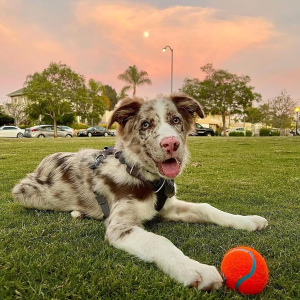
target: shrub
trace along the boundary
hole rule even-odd
[[[29,128],[35,126],[33,125],[29,125],[31,124],[25,125],[23,124],[19,126],[20,129],[24,129]]]
[[[77,123],[72,123],[70,127],[72,127],[74,129],[86,129],[90,127],[90,126],[87,125],[83,123],[79,123],[75,122]]]
[[[4,114],[0,114],[0,126],[6,125],[10,125],[14,124],[14,118],[13,118],[10,116]]]
[[[232,131],[234,132],[229,132],[229,136],[235,136],[233,137],[240,136],[244,136],[244,133],[242,132]]]
[[[260,134],[258,135],[263,136],[280,136],[280,131],[268,128],[261,128],[260,130]]]
[[[276,130],[274,130],[270,132],[270,135],[273,136],[280,136],[280,131]]]
[[[262,136],[270,136],[270,134],[271,130],[268,128],[261,128],[259,131],[259,135]]]
[[[261,128],[260,131],[259,135],[262,136],[280,136],[280,131],[268,128]]]
[[[251,137],[252,135],[252,131],[248,130],[246,130],[246,135],[247,137]]]

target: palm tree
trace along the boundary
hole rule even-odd
[[[93,125],[99,122],[106,109],[108,109],[110,105],[109,99],[106,95],[105,87],[102,84],[102,83],[93,79],[88,80],[87,91],[87,106],[86,117],[91,124],[92,125]]]
[[[132,65],[134,66],[129,66],[125,71],[125,72],[119,75],[118,79],[123,81],[129,84],[130,85],[126,86],[126,90],[130,88],[134,89],[133,90],[133,97],[137,96],[136,95],[136,88],[137,86],[147,84],[151,86],[152,82],[148,77],[148,72],[141,70],[140,72],[136,66],[137,65]]]
[[[121,90],[118,96],[119,100],[124,99],[122,98],[128,97],[127,91],[132,87],[128,86],[124,86]]]

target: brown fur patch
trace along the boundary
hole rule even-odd
[[[59,168],[60,166],[65,167],[66,160],[75,154],[62,155],[64,154],[60,153],[57,153],[60,154],[55,156],[54,155],[53,160],[56,160],[56,168]]]
[[[195,100],[182,93],[178,93],[171,96],[171,99],[176,106],[178,110],[183,117],[185,127],[188,133],[190,131],[194,123],[194,113],[196,113],[200,118],[204,118],[205,116],[204,112],[200,104]]]
[[[86,209],[90,208],[90,204],[89,206],[87,201],[86,200],[86,199],[79,198],[77,202],[78,206],[82,207],[82,208]]]
[[[58,199],[63,200],[63,196],[62,198],[63,193],[58,191],[54,193],[54,197]]]
[[[52,173],[51,171],[48,175],[46,180],[45,183],[51,186],[52,185],[53,185]]]
[[[115,199],[118,200],[126,198],[132,198],[136,199],[140,201],[144,201],[148,198],[153,194],[153,191],[148,186],[144,184],[136,185],[131,185],[127,184],[117,183],[110,178],[105,176],[102,176],[105,184],[109,186],[112,193],[115,195]]]
[[[111,117],[107,126],[107,128],[110,128],[115,121],[121,125],[120,127],[124,127],[124,126],[128,121],[131,118],[136,115],[144,101],[143,99],[137,98],[126,98],[121,101],[120,106],[115,109],[113,114]]]
[[[46,184],[45,183],[45,181],[41,180],[38,178],[36,179],[37,183],[38,183],[42,185]]]
[[[133,229],[131,229],[133,228],[129,229],[125,231],[120,234],[119,238],[123,238],[125,236],[130,234],[131,232],[132,234]]]

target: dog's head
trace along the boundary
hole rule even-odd
[[[121,101],[115,109],[108,125],[109,129],[115,121],[119,124],[117,131],[117,148],[122,149],[124,154],[132,163],[137,164],[144,169],[167,179],[174,178],[181,172],[188,158],[188,152],[186,146],[186,138],[189,132],[193,129],[194,123],[194,112],[203,119],[204,115],[203,110],[197,101],[182,93],[178,93],[170,96],[147,101],[139,98],[127,98]]]

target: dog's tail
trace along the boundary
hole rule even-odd
[[[53,210],[53,206],[48,202],[48,204],[43,195],[47,192],[43,189],[43,185],[41,185],[36,177],[35,173],[29,174],[23,179],[13,188],[12,193],[15,199],[19,202],[21,206],[28,208],[33,208],[41,210]]]

